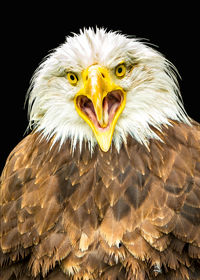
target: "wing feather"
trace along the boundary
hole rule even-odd
[[[77,279],[117,279],[146,279],[185,279],[200,279],[200,272],[198,268],[200,257],[200,129],[198,124],[193,122],[192,126],[173,122],[170,127],[163,127],[162,131],[156,132],[162,140],[151,140],[148,149],[129,137],[119,153],[115,148],[105,154],[96,147],[92,156],[87,146],[83,144],[81,153],[78,145],[72,155],[70,140],[60,147],[58,142],[52,146],[52,140],[46,141],[37,133],[33,133],[22,140],[12,152],[8,158],[1,177],[1,192],[0,205],[1,209],[0,248],[0,262],[4,272],[3,276],[7,280],[14,274],[20,279],[36,279],[41,275],[46,279],[71,279],[72,275]],[[24,261],[25,266],[15,265],[18,260]]]

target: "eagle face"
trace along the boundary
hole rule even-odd
[[[66,42],[53,51],[39,67],[35,74],[28,94],[29,104],[30,126],[43,133],[45,137],[50,138],[54,135],[54,143],[59,140],[61,146],[69,138],[74,149],[78,141],[81,148],[83,140],[87,142],[91,152],[97,143],[104,152],[108,151],[113,143],[118,150],[129,134],[140,143],[147,145],[150,138],[159,138],[151,128],[160,129],[161,125],[169,123],[168,119],[181,120],[187,123],[187,117],[182,105],[173,66],[159,53],[134,38],[130,38],[116,32],[107,32],[103,29],[85,29],[78,35],[66,38]]]

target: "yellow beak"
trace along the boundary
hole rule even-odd
[[[92,65],[82,72],[83,85],[82,89],[77,93],[74,99],[76,109],[79,115],[86,121],[93,131],[94,134],[101,149],[105,152],[107,152],[111,146],[112,138],[117,121],[125,106],[126,98],[125,93],[122,88],[113,83],[109,73],[107,69],[98,65]]]

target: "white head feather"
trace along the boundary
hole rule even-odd
[[[113,143],[119,151],[122,141],[126,141],[128,133],[141,144],[148,145],[149,139],[158,137],[151,128],[151,126],[160,129],[163,124],[170,125],[169,119],[178,120],[189,124],[189,120],[182,104],[178,85],[175,74],[175,67],[159,53],[136,39],[128,37],[116,32],[107,32],[103,29],[98,29],[94,30],[90,28],[82,30],[79,35],[75,35],[71,37],[67,37],[65,43],[60,46],[51,53],[39,67],[33,78],[29,93],[29,106],[30,126],[35,127],[37,131],[41,131],[45,137],[50,138],[54,135],[54,142],[60,141],[60,146],[70,137],[74,149],[78,141],[81,147],[83,139],[88,141],[91,151],[97,142],[90,127],[78,114],[75,108],[73,98],[83,85],[81,79],[81,72],[92,64],[97,63],[107,68],[115,82],[127,92],[127,99],[125,108],[119,118],[116,125],[113,137]],[[123,60],[127,66],[133,66],[132,71],[127,72],[127,75],[122,79],[118,79],[114,74],[115,67]],[[79,79],[77,86],[72,86],[67,79],[65,74],[70,71],[75,72]]]

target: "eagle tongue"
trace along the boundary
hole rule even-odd
[[[121,103],[121,96],[117,90],[109,93],[104,97],[102,107],[103,105],[102,116],[100,122],[97,118],[97,116],[95,111],[94,106],[91,100],[85,96],[80,96],[78,100],[79,105],[82,111],[85,113],[98,129],[104,129],[108,128],[114,117],[117,110]]]
[[[103,127],[107,127],[109,122],[109,104],[108,99],[106,96],[103,101]]]
[[[103,123],[104,123],[103,127],[107,127],[112,120],[115,114],[115,113],[120,105],[121,101],[121,97],[118,93],[117,91],[112,91],[114,92],[111,92],[104,98],[103,103]]]

